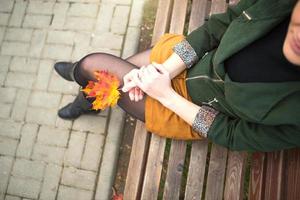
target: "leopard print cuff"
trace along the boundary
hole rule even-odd
[[[193,130],[197,132],[200,136],[207,138],[208,131],[216,116],[219,112],[212,108],[208,106],[201,106],[196,116],[192,125]]]
[[[189,41],[184,40],[183,41],[177,44],[173,47],[173,51],[181,58],[186,65],[187,68],[189,68],[199,60],[199,59],[196,53],[193,48],[188,42]]]

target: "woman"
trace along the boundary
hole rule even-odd
[[[55,65],[55,69],[64,77],[69,80],[74,80],[82,86],[86,85],[88,80],[95,80],[94,70],[106,70],[118,76],[121,81],[123,92],[118,104],[127,112],[146,123],[146,128],[150,131],[165,137],[188,140],[208,138],[214,142],[234,150],[263,151],[269,151],[300,146],[300,28],[300,1],[286,0],[243,0],[236,6],[228,9],[226,13],[211,16],[205,24],[194,31],[185,38],[180,35],[165,34],[153,48],[124,60],[107,54],[101,53],[90,54],[74,64],[61,62]],[[80,93],[75,101],[59,111],[59,115],[64,118],[78,117],[82,112],[89,110],[90,104]],[[157,62],[150,64],[153,60]],[[145,66],[140,68],[136,66]]]

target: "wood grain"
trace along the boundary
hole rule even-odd
[[[250,175],[249,194],[249,200],[262,200],[264,197],[264,190],[265,186],[263,180],[264,182],[265,170],[266,155],[265,153],[257,152],[258,153],[253,153],[252,158],[252,163]]]
[[[210,15],[214,14],[223,13],[226,11],[227,7],[227,2],[224,0],[212,0],[211,3]]]
[[[192,145],[191,155],[190,160],[188,175],[185,194],[185,200],[202,200],[203,186],[205,182],[205,177],[206,163],[208,148],[208,142],[207,140],[203,140],[201,141],[194,141]]]
[[[286,157],[286,172],[287,170],[285,185],[284,183],[285,189],[285,194],[283,197],[284,199],[291,200],[299,200],[300,198],[300,148],[295,149],[285,151]]]
[[[158,195],[159,186],[160,180],[163,161],[164,151],[165,149],[166,139],[154,134],[152,134],[151,139],[146,167],[144,181],[142,190],[141,199],[146,200],[156,200]]]
[[[156,17],[153,34],[151,45],[155,44],[164,33],[168,32],[169,28],[170,19],[172,10],[172,4],[173,0],[159,0],[159,2],[157,10]]]
[[[124,199],[130,199],[134,200],[139,199],[144,173],[145,163],[148,151],[149,145],[150,134],[148,134],[143,123],[137,120],[132,147],[129,164],[127,172],[127,176],[125,185],[124,194]]]
[[[267,200],[281,200],[283,195],[282,191],[283,183],[283,179],[284,159],[284,152],[282,151],[276,151],[278,152],[273,152],[267,153],[266,173],[265,182],[265,197],[263,197]]]
[[[168,200],[174,200],[179,199],[180,188],[181,184],[181,179],[184,167],[185,156],[186,152],[186,141],[173,140],[172,141],[169,158],[168,165],[166,180],[165,185],[163,199]]]
[[[243,198],[243,194],[244,176],[247,158],[247,153],[245,152],[239,152],[229,151],[227,166],[226,178],[225,185],[224,199],[227,200],[242,200]]]
[[[212,146],[210,158],[208,175],[206,187],[206,193],[205,199],[208,200],[222,200],[223,198],[224,180],[225,174],[225,170],[227,158],[227,149],[218,145],[214,144]]]
[[[183,33],[186,16],[188,1],[189,0],[174,0],[174,2],[172,12],[171,22],[170,26],[169,33],[181,34]]]
[[[196,29],[197,28],[204,24],[207,13],[208,1],[204,0],[193,0],[192,5],[190,18],[189,22],[189,26],[188,31],[189,33]]]

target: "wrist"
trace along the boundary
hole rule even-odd
[[[170,109],[171,109],[172,105],[174,105],[175,100],[178,95],[178,94],[172,87],[170,90],[166,91],[164,97],[163,97],[157,100],[166,107]]]

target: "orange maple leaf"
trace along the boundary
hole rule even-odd
[[[111,74],[106,71],[94,71],[97,81],[89,81],[87,86],[83,89],[81,90],[87,95],[87,99],[88,98],[94,97],[95,99],[92,104],[93,105],[93,109],[97,110],[101,109],[102,110],[110,106],[115,106],[120,96],[120,93],[118,89],[119,85],[120,84],[118,79],[115,75]]]

